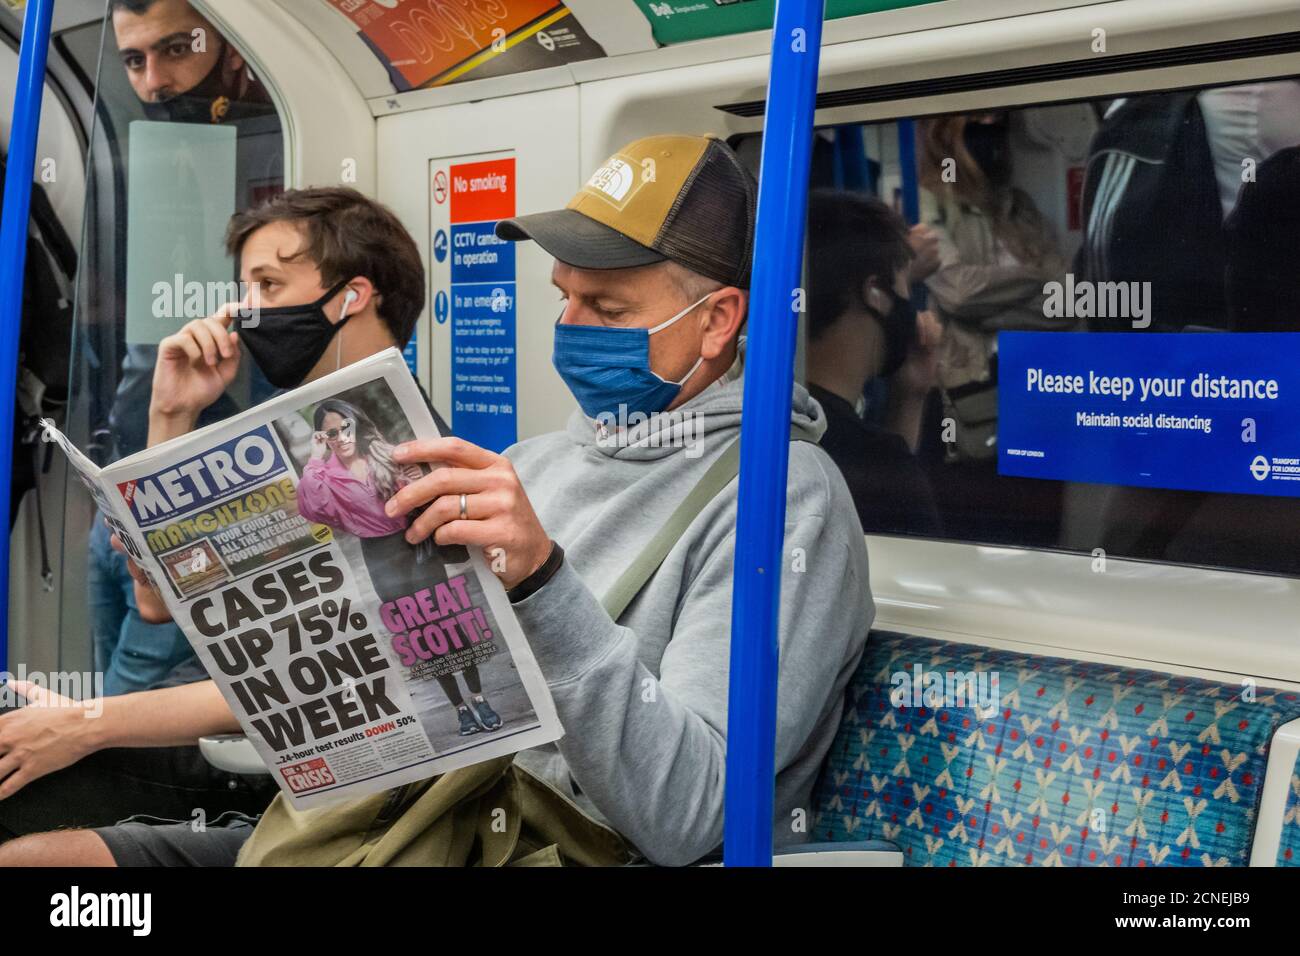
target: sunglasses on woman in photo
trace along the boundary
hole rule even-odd
[[[320,440],[334,441],[341,438],[345,440],[352,440],[355,429],[355,424],[354,420],[346,419],[339,428],[332,428],[316,432],[315,436]]]

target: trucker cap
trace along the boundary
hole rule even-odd
[[[508,241],[534,240],[553,257],[577,269],[619,269],[672,261],[708,278],[744,289],[749,287],[757,191],[754,179],[730,148],[712,136],[661,135],[640,139],[620,149],[601,166],[564,209],[516,217],[497,224],[496,236]]]

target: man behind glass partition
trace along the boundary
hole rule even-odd
[[[203,17],[185,0],[113,0],[111,6],[113,27],[120,57],[128,78],[151,120],[218,123],[248,115],[266,113],[270,102],[265,90],[253,75],[242,55]]]

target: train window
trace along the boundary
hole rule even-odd
[[[804,327],[805,383],[827,410],[829,430],[823,443],[847,477],[865,530],[1292,575],[1300,574],[1300,430],[1293,425],[1300,399],[1295,353],[1300,321],[1300,79],[1279,79],[1222,88],[1202,88],[821,129],[816,135],[810,199]]]
[[[283,190],[283,130],[269,92],[235,45],[185,0],[110,0],[106,22],[93,43],[83,30],[66,44],[67,53],[93,81],[96,103],[88,160],[87,204],[75,308],[68,432],[103,465],[146,446],[154,366],[161,338],[241,297],[236,264],[226,255],[222,239],[231,214]],[[130,592],[129,579],[114,589],[125,569],[109,547],[101,522],[93,521],[87,566],[70,557],[64,567],[66,604],[71,614],[84,613],[87,576],[99,668],[115,673],[100,652],[147,626],[113,593]],[[204,414],[205,424],[270,396],[271,388],[247,361],[222,398]],[[188,658],[190,650],[177,629],[173,643],[157,638],[146,642],[150,654]],[[138,661],[133,666],[144,683],[164,677],[168,660]],[[69,485],[70,512],[90,507],[76,483]],[[135,689],[128,676],[111,693]]]

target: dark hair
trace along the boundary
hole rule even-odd
[[[391,498],[396,492],[397,467],[392,460],[393,445],[389,443],[372,419],[357,405],[338,399],[327,399],[316,407],[313,418],[313,428],[320,432],[326,414],[334,413],[345,419],[351,419],[355,424],[355,431],[357,451],[360,456],[366,458],[371,469],[371,477],[376,489],[383,498]]]
[[[237,260],[251,234],[272,223],[285,222],[298,226],[306,242],[298,254],[307,256],[318,268],[325,288],[360,275],[372,281],[380,298],[378,312],[399,348],[407,345],[425,302],[425,273],[419,251],[409,233],[391,210],[346,186],[288,190],[253,209],[235,214],[231,219],[226,238],[228,252]]]
[[[862,289],[868,278],[875,276],[884,289],[892,291],[895,272],[909,265],[913,257],[904,220],[880,200],[859,194],[833,190],[816,190],[810,194],[808,224],[809,336],[814,339],[827,330],[849,309],[866,307]]]
[[[158,0],[110,0],[110,14],[119,10],[123,10],[134,15],[142,15],[158,2]]]
[[[1049,226],[1029,194],[1009,183],[999,184],[991,179],[967,146],[967,130],[980,114],[955,114],[921,119],[917,125],[918,149],[918,178],[920,185],[941,200],[948,200],[980,210],[990,219],[995,238],[1004,244],[1016,259],[1023,263],[1046,264],[1055,253],[1055,239]],[[950,182],[943,176],[948,160],[953,162],[953,178]],[[991,111],[1007,117],[1006,123],[1012,122],[1012,113],[1004,111]]]
[[[1300,297],[1300,147],[1290,147],[1275,154],[1257,167],[1254,181],[1242,185],[1234,211],[1225,223],[1226,251],[1226,292],[1232,328],[1239,331],[1294,331],[1298,325],[1294,305]]]
[[[344,418],[351,419],[356,423],[358,451],[363,455],[367,453],[369,444],[376,439],[383,441],[383,436],[379,429],[364,411],[351,403],[338,399],[329,399],[322,402],[316,407],[313,419],[313,425],[316,430],[321,430],[326,414],[335,413]]]

